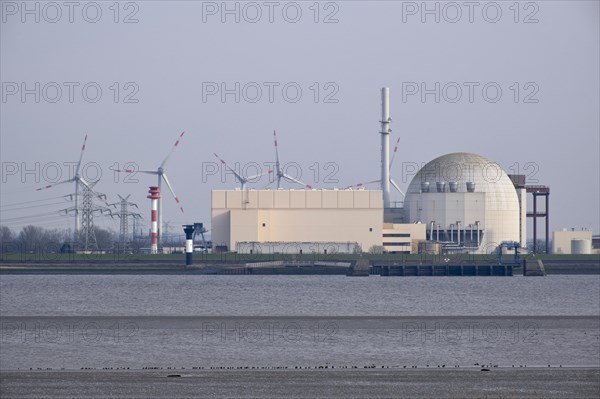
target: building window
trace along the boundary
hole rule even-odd
[[[409,246],[412,244],[409,242],[383,242],[383,246]]]
[[[266,227],[266,223],[262,223],[262,227]]]
[[[371,228],[369,228],[369,232],[372,232],[374,230]]]
[[[401,237],[406,238],[410,237],[410,233],[389,233],[387,234],[383,234],[383,237],[396,237],[400,238]]]

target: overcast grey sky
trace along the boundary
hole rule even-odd
[[[598,1],[474,2],[426,2],[376,1],[227,2],[184,1],[88,2],[26,2],[2,1],[1,40],[1,117],[2,205],[53,197],[73,192],[72,184],[38,192],[34,189],[54,180],[58,163],[64,179],[69,177],[69,168],[62,163],[77,161],[84,134],[89,134],[84,161],[89,178],[93,178],[98,164],[103,176],[95,188],[115,203],[118,194],[130,195],[145,216],[149,213],[148,187],[156,177],[138,174],[134,176],[117,175],[109,168],[129,163],[142,169],[156,169],[182,131],[187,132],[165,169],[186,211],[183,215],[167,192],[163,217],[178,231],[182,222],[210,222],[210,189],[238,187],[232,175],[211,174],[217,166],[214,151],[232,165],[238,162],[250,174],[274,159],[272,131],[278,131],[281,162],[300,164],[303,181],[316,187],[339,187],[379,178],[379,147],[380,87],[391,87],[392,143],[402,138],[391,174],[404,190],[410,182],[413,166],[450,152],[476,152],[498,163],[509,173],[528,173],[530,182],[551,186],[551,229],[586,227],[600,233],[599,8]],[[28,220],[10,218],[62,209],[69,204],[46,205],[18,212],[4,205],[1,216],[6,225],[17,228]],[[72,217],[49,217],[44,226],[71,227]],[[268,177],[250,186],[260,188],[268,185]],[[97,222],[118,229],[118,221]]]

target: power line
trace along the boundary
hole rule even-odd
[[[1,209],[3,213],[4,212],[19,211],[19,210],[35,208],[50,206],[57,205],[65,205],[65,202],[55,202],[53,203],[43,204],[33,205],[21,207],[17,207],[10,209]]]
[[[25,204],[34,203],[52,200],[63,198],[71,196],[70,194],[67,195],[59,196],[42,199],[37,200],[25,201],[21,201],[17,203],[8,204],[4,204],[0,205],[0,207],[10,206],[17,205],[21,205]]]
[[[34,219],[46,216],[54,215],[61,211],[52,211],[54,212],[49,212],[31,215],[17,217],[1,219],[0,220],[4,222],[17,221],[19,220]]]
[[[54,227],[65,226],[69,224],[69,221],[60,216],[58,217],[47,216],[42,218],[36,219],[35,222],[23,220],[24,221],[15,221],[6,223],[2,222],[2,225],[7,227],[14,228],[35,224],[36,225],[43,225],[52,224]]]

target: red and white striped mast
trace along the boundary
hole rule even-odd
[[[171,156],[178,146],[183,137],[185,132],[182,132],[178,137],[172,148],[158,168],[157,170],[143,170],[123,169],[125,170],[115,169],[116,172],[139,173],[157,175],[158,181],[158,190],[162,191],[162,182],[164,181],[175,200],[178,205],[180,201],[176,195],[165,171],[165,166]],[[162,243],[163,225],[162,208],[162,197],[160,197],[158,204],[158,240]],[[180,205],[180,209],[183,214],[184,208]]]
[[[158,186],[150,186],[149,194],[147,198],[151,199],[151,254],[158,254],[158,202],[160,198],[160,191]]]

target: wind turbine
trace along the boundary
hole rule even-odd
[[[157,175],[158,179],[158,187],[162,194],[162,181],[164,181],[169,189],[175,200],[177,204],[180,204],[180,199],[176,195],[171,185],[164,169],[165,166],[171,156],[179,144],[185,132],[182,132],[177,139],[171,150],[160,165],[157,170],[147,170],[137,171],[141,173]],[[162,200],[163,196],[161,195],[160,199],[158,199],[158,238],[159,244],[162,243],[163,220],[162,211]],[[180,209],[183,214],[184,208],[180,205]]]
[[[63,181],[38,188],[36,191],[39,191],[51,188],[62,184],[71,183],[75,183],[75,192],[74,196],[75,208],[75,218],[74,241],[77,241],[79,234],[79,229],[81,225],[79,198],[79,190],[80,186],[88,189],[97,197],[104,200],[102,196],[93,190],[92,185],[88,182],[80,175],[82,158],[86,147],[87,138],[88,136],[86,135],[82,146],[79,160],[76,167],[74,177]]]
[[[249,177],[245,177],[240,174],[239,174],[232,168],[222,159],[215,153],[214,154],[215,156],[225,168],[232,172],[236,178],[240,181],[241,187],[241,191],[245,190],[246,183],[250,182],[255,179],[256,179],[265,175],[265,174],[272,173],[272,169],[267,172],[256,175]]]
[[[391,176],[392,166],[397,153],[400,140],[400,137],[398,137],[390,162],[389,166],[390,174],[389,181],[392,186],[404,197],[405,195],[404,193],[399,187],[396,183]],[[370,184],[379,183],[381,182],[381,178],[377,180],[369,181],[370,182],[359,183],[352,186],[348,186],[347,188],[358,187],[362,187]]]
[[[400,137],[398,137],[393,153],[392,158],[390,161],[389,168],[390,172],[390,176],[389,180],[391,185],[404,197],[406,197],[404,193],[395,182],[391,176],[392,166],[397,153],[398,147],[400,141]]]
[[[304,183],[288,175],[281,169],[280,164],[278,153],[278,145],[276,131],[273,132],[274,140],[274,144],[276,156],[275,170],[275,174],[277,185],[277,189],[279,189],[281,184],[281,179],[285,179],[303,186],[309,189],[312,189],[312,186]]]
[[[392,154],[392,158],[390,161],[390,183],[404,198],[404,193],[398,186],[394,180],[391,175],[392,170],[392,166],[394,163],[394,158],[396,158],[396,153],[398,150],[398,145],[400,142],[400,138],[399,136],[397,141],[396,139],[396,145],[394,148],[394,153]],[[368,184],[381,183],[381,179],[376,179],[378,180],[373,180],[363,183],[359,183],[352,186],[345,187],[347,188],[358,187],[362,187],[368,185]]]

